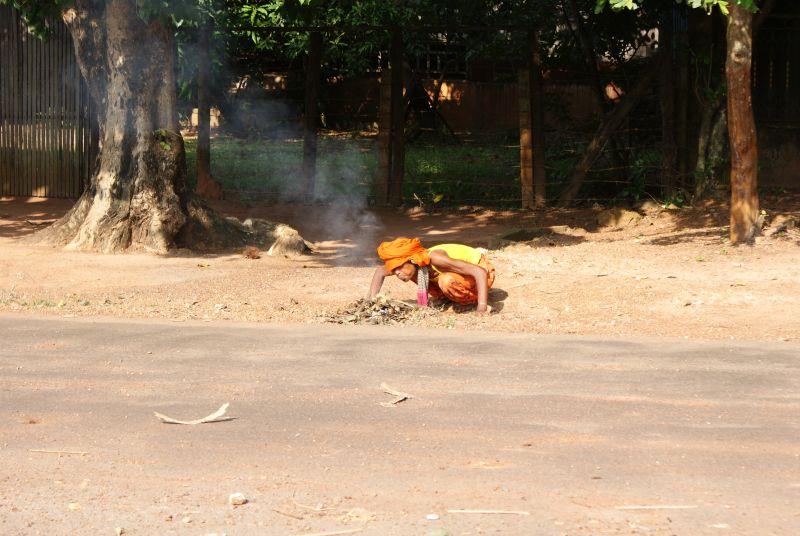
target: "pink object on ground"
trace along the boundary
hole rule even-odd
[[[428,305],[428,293],[424,291],[420,290],[418,292],[417,302],[419,306],[427,307]]]

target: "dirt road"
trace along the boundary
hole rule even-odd
[[[297,534],[361,529],[365,535],[492,534],[797,534],[800,530],[800,347],[792,343],[709,343],[496,334],[458,331],[308,326],[289,327],[207,323],[61,319],[0,315],[0,534],[113,534],[118,526],[127,534]],[[185,419],[204,416],[229,401],[231,421],[193,427],[162,424],[153,415],[154,410]],[[380,390],[382,381],[415,397],[390,408],[379,405],[393,398]],[[449,513],[460,508],[523,511],[530,515]],[[235,508],[226,502],[230,493],[243,492],[251,503]],[[56,454],[33,449],[84,453]]]

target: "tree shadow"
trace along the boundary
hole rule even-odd
[[[255,204],[232,200],[208,202],[210,206],[223,215],[241,219],[260,218],[293,226],[311,244],[315,253],[313,257],[292,259],[301,264],[317,267],[365,267],[377,265],[376,248],[380,242],[402,236],[418,237],[428,246],[444,243],[462,243],[477,247],[495,249],[515,244],[522,244],[535,248],[567,247],[590,241],[626,241],[635,236],[644,238],[643,243],[666,246],[686,242],[721,238],[728,224],[729,203],[723,197],[706,201],[696,206],[667,211],[652,202],[648,209],[640,205],[635,210],[641,220],[638,224],[618,229],[601,228],[598,224],[598,216],[602,211],[601,207],[557,208],[535,211],[465,207],[427,212],[419,208],[405,209],[376,209],[356,200],[331,204]],[[17,238],[32,234],[63,215],[75,202],[69,199],[32,199],[7,197],[0,200],[0,238]],[[779,195],[762,195],[762,204],[769,213],[795,211],[800,204],[800,194],[783,192]],[[241,251],[199,251],[180,249],[169,254],[181,257],[214,258],[235,255]]]
[[[645,244],[663,246],[669,246],[689,242],[695,242],[699,241],[711,243],[719,243],[727,237],[727,231],[723,228],[717,228],[688,230],[665,236],[658,237],[648,241],[641,242]]]
[[[21,238],[32,234],[50,225],[63,215],[74,204],[74,200],[68,199],[50,199],[10,197],[0,197],[0,238]]]
[[[577,245],[586,241],[584,236],[576,235],[563,232],[567,226],[562,226],[554,225],[554,226],[534,228],[520,229],[502,235],[494,241],[493,247],[501,247],[512,244],[524,244],[534,248],[559,247],[565,247]]]

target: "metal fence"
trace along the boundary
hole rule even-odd
[[[466,56],[463,49],[442,47],[435,32],[419,53],[406,49],[403,59],[404,133],[402,202],[431,206],[480,205],[515,207],[522,206],[520,130],[521,126],[520,58],[510,57],[494,63]],[[266,51],[257,69],[251,59],[225,67],[244,83],[232,82],[221,128],[211,142],[213,176],[221,183],[228,196],[254,201],[291,202],[303,199],[303,132],[307,59],[299,58],[292,66],[271,62]],[[319,88],[319,114],[314,201],[361,197],[371,204],[381,205],[381,183],[387,176],[386,150],[391,94],[390,50],[383,50],[367,72],[348,72],[323,55],[324,75]],[[575,201],[587,203],[623,196],[643,197],[662,188],[661,122],[656,83],[638,103],[593,164]],[[582,73],[554,73],[544,82],[544,136],[547,199],[552,202],[559,196],[602,121],[604,111],[598,106],[597,81]],[[607,75],[627,90],[636,81],[638,66],[630,72]],[[193,139],[187,139],[190,182],[193,174]]]

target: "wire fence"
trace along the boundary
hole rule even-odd
[[[448,48],[432,37],[429,46],[416,46],[416,52],[406,52],[403,84],[405,99],[405,151],[402,190],[404,203],[431,206],[478,205],[512,207],[521,205],[518,60],[494,61],[466,57],[463,48]],[[227,93],[222,122],[211,141],[212,173],[230,197],[271,202],[292,202],[303,198],[303,132],[305,68],[302,57],[288,64],[265,57],[257,63],[237,64],[236,83]],[[385,50],[367,62],[364,70],[356,73],[333,61],[326,62],[319,97],[318,136],[314,200],[323,201],[358,197],[371,204],[376,202],[376,177],[379,171],[381,82],[388,54]],[[662,131],[659,98],[654,88],[640,100],[592,164],[575,201],[586,203],[619,199],[637,199],[660,194],[663,183]],[[546,195],[550,201],[559,197],[605,116],[597,97],[597,79],[582,73],[560,73],[547,77],[544,89]],[[602,74],[609,87],[621,92],[630,88],[628,72]],[[192,181],[194,139],[187,139],[189,174]]]

